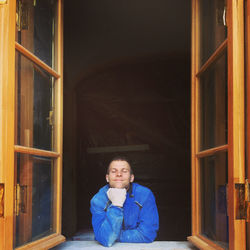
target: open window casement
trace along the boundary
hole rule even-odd
[[[65,240],[61,233],[62,132],[62,0],[0,0],[0,139],[0,249],[44,249],[52,247]],[[192,235],[188,239],[201,249],[228,249],[242,250],[250,248],[249,203],[248,179],[250,174],[249,113],[250,109],[249,32],[250,9],[248,0],[192,0]]]
[[[249,59],[244,49],[249,47],[249,40],[244,45],[244,31],[248,34],[249,26],[245,23],[249,18],[249,6],[243,1],[225,0],[215,0],[211,1],[201,0],[192,0],[192,7],[192,236],[187,238],[200,249],[249,249],[249,229],[246,230],[247,220],[249,220],[249,198],[247,194],[249,187],[245,161],[245,138],[247,134],[245,128],[245,122],[250,105],[245,109],[245,97],[249,100],[249,94],[246,90],[245,71],[245,59]],[[249,159],[249,152],[246,155]]]
[[[0,225],[0,249],[48,249],[65,240],[61,233],[61,199],[62,167],[62,92],[63,88],[62,81],[62,0],[45,0],[41,1],[25,0],[0,1],[0,16],[1,20],[0,33],[1,40],[0,47],[0,98],[1,102],[0,111],[1,133],[0,140],[0,179],[2,195],[0,197],[1,210]]]

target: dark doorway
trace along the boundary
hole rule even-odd
[[[75,4],[74,8],[65,4],[65,54],[64,127],[64,173],[63,196],[63,233],[68,237],[78,231],[91,228],[91,215],[89,211],[89,203],[91,198],[105,183],[106,167],[111,158],[116,155],[125,155],[132,161],[135,177],[135,181],[150,188],[155,194],[160,217],[160,228],[157,240],[185,240],[187,236],[191,234],[191,227],[190,126],[190,37],[189,4],[185,1],[180,1],[187,9],[181,11],[176,3],[172,5],[167,1],[136,1],[132,4],[127,3],[123,5],[115,1],[107,1],[105,5],[95,1],[86,1],[81,4]],[[82,23],[76,16],[80,8],[82,12]],[[77,56],[74,44],[78,47],[79,52],[82,56]],[[162,32],[169,33],[169,38],[162,34]],[[176,16],[176,24],[170,21]],[[106,52],[103,43],[107,48]]]

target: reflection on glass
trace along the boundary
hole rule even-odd
[[[201,177],[200,184],[201,216],[201,234],[220,245],[228,249],[228,226],[227,203],[226,195],[227,175],[227,152],[220,152],[213,156],[206,157],[200,160],[200,175]]]
[[[56,0],[17,0],[17,13],[18,15],[16,29],[16,41],[38,57],[47,64],[51,67],[53,67],[54,47],[54,34],[55,18]]]
[[[17,92],[16,111],[16,127],[17,133],[16,144],[24,146],[48,150],[52,150],[53,126],[53,83],[54,79],[40,68],[18,53],[17,52],[16,57],[17,66],[16,67],[16,88]]]
[[[203,150],[217,146],[223,145],[227,143],[227,57],[225,53],[223,56],[218,59],[215,63],[206,70],[200,78],[200,150]]]
[[[22,154],[17,153],[15,158],[16,174],[16,200],[15,235],[15,247],[23,245],[27,243],[41,238],[54,232],[53,223],[53,192],[54,194],[53,185],[53,159],[38,156]]]
[[[225,23],[226,0],[199,0],[200,8],[200,46],[200,61],[202,66],[206,61],[212,54],[221,44],[225,40],[227,36],[227,29]]]

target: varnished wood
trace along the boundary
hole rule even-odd
[[[228,145],[223,145],[221,146],[215,147],[213,148],[198,152],[196,155],[199,159],[200,158],[212,155],[218,152],[226,152],[228,149]]]
[[[0,166],[0,182],[5,183],[4,214],[4,218],[0,220],[0,249],[13,249],[13,220],[14,188],[13,175],[14,177],[14,99],[14,78],[15,48],[15,21],[16,17],[15,8],[16,1],[7,1],[5,5],[0,5]]]
[[[190,241],[193,244],[200,249],[209,250],[222,250],[225,248],[220,247],[217,245],[201,236],[191,236],[187,238],[189,242]]]
[[[208,244],[199,238],[200,237],[194,236],[190,236],[187,238],[188,240],[189,241],[200,249],[214,250],[214,248],[210,247],[209,244]]]
[[[228,153],[228,170],[228,198],[229,230],[229,248],[233,250],[246,249],[246,241],[245,220],[236,220],[236,203],[234,185],[236,182],[240,183],[244,183],[245,173],[245,165],[244,156],[245,152],[244,145],[244,80],[244,0],[234,1],[228,0],[228,46],[228,80],[229,84],[228,91],[228,100],[229,104],[228,111],[228,118],[229,122],[228,127],[228,146],[229,144]]]
[[[222,250],[225,249],[225,248],[217,244],[206,237],[202,235],[199,235],[198,238],[204,242],[207,242],[205,243],[210,244],[208,245],[214,249],[218,250]]]
[[[42,68],[51,75],[56,78],[60,78],[60,74],[54,70],[42,61],[36,56],[28,50],[18,43],[16,41],[15,46],[16,50],[18,51],[24,56]]]
[[[55,173],[56,188],[54,194],[54,200],[56,205],[53,212],[54,218],[53,224],[55,229],[57,233],[61,233],[62,196],[62,160],[63,147],[62,149],[63,141],[63,1],[59,0],[58,3],[57,13],[56,32],[57,30],[55,42],[57,49],[55,55],[55,67],[61,76],[56,82],[55,87],[55,120],[54,143],[55,143],[54,147],[60,155],[56,161]]]
[[[194,117],[195,121],[194,126],[195,124],[195,132],[194,136],[195,136],[194,140],[195,144],[195,151],[194,153],[196,154],[200,148],[200,133],[201,133],[199,128],[200,126],[200,95],[199,97],[200,89],[200,83],[199,85],[200,80],[196,75],[201,66],[200,58],[201,44],[200,39],[201,41],[200,27],[201,25],[199,19],[200,21],[200,6],[201,4],[199,0],[196,0],[195,19],[195,44],[194,57],[195,61],[194,78],[195,89],[194,98],[193,96],[195,103],[195,113]],[[200,162],[196,156],[195,157],[194,165],[196,175],[195,176],[194,182],[195,190],[195,198],[196,196],[195,203],[195,223],[196,231],[195,235],[199,234],[201,229],[200,214],[200,208],[201,204],[200,199],[201,192],[200,187]],[[192,179],[190,183],[193,183]]]
[[[247,163],[247,172],[248,176],[247,177],[250,181],[250,3],[248,0],[246,3],[246,9],[245,14],[246,12],[245,18],[246,32],[245,36],[246,44],[245,48],[246,56],[246,68],[245,66],[246,72],[246,84],[247,90],[246,88],[247,98],[246,96],[247,104],[246,116],[247,122],[247,131],[246,129],[247,135]]]
[[[36,241],[25,245],[17,248],[14,249],[16,250],[37,250],[41,249],[42,250],[49,249],[65,241],[65,237],[59,234],[56,233],[49,236],[48,236]]]
[[[213,155],[218,152],[224,152],[228,151],[229,163],[228,169],[229,189],[228,200],[229,222],[229,249],[245,249],[246,245],[245,222],[240,220],[235,220],[235,213],[234,182],[244,183],[245,174],[244,169],[245,164],[244,159],[244,24],[243,20],[244,0],[238,1],[228,0],[227,4],[228,8],[227,20],[228,24],[228,39],[223,42],[220,46],[210,57],[200,70],[197,70],[199,50],[197,48],[199,45],[197,26],[199,15],[197,8],[198,1],[193,0],[192,9],[193,13],[192,22],[192,109],[192,198],[192,233],[193,237],[189,238],[195,244],[203,249],[208,248],[202,243],[207,242],[208,247],[216,245],[200,235],[200,219],[201,211],[199,206],[200,202],[199,184],[199,163],[198,159],[206,156]],[[228,144],[199,152],[199,143],[200,131],[199,124],[200,122],[198,106],[200,101],[198,97],[199,89],[198,77],[225,52],[228,46],[228,104],[228,128],[229,132],[228,140]],[[194,238],[197,234],[200,239]]]
[[[196,121],[196,103],[195,99],[196,95],[196,63],[197,61],[195,57],[196,53],[194,52],[197,47],[196,35],[197,31],[197,23],[196,19],[197,15],[197,2],[196,0],[192,0],[192,51],[193,51],[191,60],[191,96],[192,94],[191,103],[191,178],[192,188],[191,186],[192,194],[192,213],[191,217],[192,221],[192,235],[196,235],[198,230],[197,227],[197,220],[196,211],[197,213],[196,204],[196,199],[197,201],[196,192],[196,178],[197,174],[196,167],[196,156],[195,158],[196,150],[196,125],[195,127]]]
[[[50,236],[33,242],[18,248],[19,249],[47,249],[59,243],[65,239],[61,235],[61,211],[62,189],[62,140],[63,132],[62,125],[63,117],[62,119],[63,110],[62,106],[63,102],[63,85],[62,76],[63,70],[62,66],[63,62],[63,51],[62,12],[62,1],[58,0],[57,9],[55,14],[55,58],[52,63],[54,70],[50,67],[42,62],[41,60],[31,53],[32,49],[27,49],[26,50],[27,46],[24,47],[17,43],[16,44],[16,49],[33,62],[42,68],[50,74],[55,77],[55,82],[52,83],[54,87],[54,94],[52,98],[52,107],[54,111],[54,120],[52,136],[53,138],[53,149],[57,152],[36,149],[31,146],[27,147],[15,145],[15,152],[25,153],[27,156],[31,154],[43,156],[50,157],[54,158],[53,171],[53,184],[55,188],[53,188],[53,222],[52,220],[53,229],[56,233],[56,237],[54,238]]]
[[[55,18],[55,58],[52,63],[52,64],[56,71],[44,63],[32,53],[33,49],[28,46],[33,44],[32,39],[22,41],[23,46],[17,43],[16,44],[16,50],[22,53],[27,58],[56,78],[54,83],[52,83],[54,87],[54,94],[52,98],[52,110],[54,110],[54,120],[52,136],[53,138],[53,149],[58,152],[55,152],[37,149],[32,147],[33,139],[28,143],[21,143],[26,146],[15,145],[15,152],[24,153],[27,158],[27,163],[29,163],[29,155],[39,155],[54,158],[53,171],[53,184],[55,188],[53,188],[53,222],[52,220],[53,229],[57,235],[56,239],[49,237],[43,238],[18,248],[19,249],[46,249],[54,246],[64,240],[64,237],[60,236],[61,230],[61,211],[62,189],[62,117],[62,98],[63,94],[62,77],[62,60],[63,56],[62,54],[63,48],[62,41],[63,37],[62,30],[62,2],[59,0],[57,6]],[[26,242],[28,238],[24,238],[25,227],[23,230],[19,230],[21,233],[21,244]],[[24,172],[24,177],[32,175],[32,166],[29,172],[27,168]],[[30,224],[30,220],[26,219],[24,222]],[[22,164],[24,167],[30,165],[25,163],[26,164]],[[27,79],[27,73],[23,78],[23,79]],[[26,215],[32,214],[30,210]],[[25,94],[30,93],[26,89]],[[29,128],[27,124],[25,127]],[[33,36],[32,32],[29,33]],[[20,223],[23,225],[26,223]],[[32,126],[30,128],[32,131]],[[28,113],[32,113],[32,111]]]
[[[222,55],[227,48],[228,39],[227,41],[227,39],[222,42],[222,43],[209,58],[200,69],[197,73],[196,76],[198,77],[213,63]]]
[[[250,2],[246,0],[245,11],[245,27],[246,25],[245,32],[246,30],[245,37],[245,55],[246,61],[245,59],[246,65],[245,67],[246,71],[246,109],[247,107],[246,114],[246,127],[247,125],[246,134],[246,168],[247,174],[246,178],[250,181]],[[248,243],[247,249],[250,249],[250,222],[247,222],[246,226],[247,230],[246,238],[248,239],[247,245]]]
[[[229,42],[231,47],[234,42],[235,49],[237,47],[240,52],[241,56],[237,55],[237,60],[235,56],[229,59],[234,65],[240,67],[232,82],[241,81],[241,87],[237,89],[235,97],[234,92],[236,90],[229,89],[229,95],[233,93],[234,98],[229,100],[229,120],[229,127],[232,129],[232,125],[234,122],[234,129],[236,122],[238,127],[230,132],[232,137],[233,135],[234,141],[229,141],[230,146],[236,149],[238,146],[237,157],[237,164],[242,165],[236,170],[241,173],[244,160],[244,141],[242,139],[244,128],[244,118],[244,109],[242,109],[244,101],[244,90],[242,89],[244,76],[243,77],[242,70],[244,67],[242,52],[243,48],[242,40],[243,30],[242,16],[232,17],[235,22],[241,21],[237,24],[238,34],[237,39],[226,39],[215,51],[199,70],[199,55],[200,51],[199,46],[199,27],[197,23],[199,23],[199,16],[198,5],[199,1],[192,1],[192,9],[193,13],[192,18],[192,128],[192,198],[192,236],[190,239],[194,244],[203,249],[222,249],[220,246],[201,235],[201,218],[200,183],[200,172],[199,159],[208,156],[213,155],[219,152],[227,152],[229,149],[229,145],[224,145],[201,151],[200,150],[199,140],[200,136],[200,112],[199,108],[200,104],[199,93],[199,77],[206,71],[208,67],[216,62],[219,57],[223,55],[227,49]],[[231,240],[232,231],[240,229],[241,222],[235,221],[233,213],[229,219],[234,222],[229,225],[230,236],[229,249],[244,249],[245,239],[245,232],[241,231],[235,233],[235,238]],[[224,174],[221,170],[216,168],[216,172],[220,179],[216,179],[217,186],[225,183]],[[242,7],[242,2],[237,5],[236,2],[228,1],[228,5],[237,6],[238,10]],[[215,132],[217,140],[218,135],[222,141],[227,138],[221,138],[221,128],[218,128]],[[216,98],[216,103],[220,103],[220,93],[223,93],[223,89],[218,89],[219,92]],[[230,22],[230,10],[227,16],[229,23],[229,28],[232,32],[233,27]],[[234,194],[233,192],[228,196],[229,204],[232,203]],[[222,157],[217,164],[224,165],[225,161]],[[233,72],[231,67],[228,68],[229,79]],[[220,109],[216,115],[216,120],[220,119]],[[215,230],[220,233],[220,225]],[[235,182],[235,173],[237,175],[234,170],[233,175],[233,179]],[[235,146],[234,144],[236,137],[238,140]],[[233,170],[233,167],[229,165],[229,169]],[[230,155],[237,153],[234,150]],[[240,111],[236,107],[236,106],[240,107]],[[231,182],[231,192],[233,186]],[[220,76],[218,76],[218,81],[220,80]],[[222,37],[218,37],[219,41]],[[236,166],[236,162],[234,162],[235,168]],[[232,123],[230,124],[230,118]]]
[[[199,94],[199,80],[196,75],[199,69],[200,65],[199,54],[200,56],[200,34],[199,11],[199,0],[193,0],[192,3],[192,52],[193,50],[192,57],[191,85],[192,100],[191,109],[191,150],[192,158],[191,156],[192,162],[192,181],[191,179],[192,187],[192,235],[197,235],[200,230],[200,221],[199,217],[200,205],[199,199],[200,195],[200,191],[199,186],[200,186],[199,167],[199,161],[196,155],[200,147],[200,141],[199,143],[200,133],[199,126],[200,120],[199,107],[200,103]]]
[[[40,156],[56,158],[60,156],[60,153],[51,151],[44,150],[33,148],[27,147],[16,145],[13,147],[15,148],[15,152],[27,154],[37,155]]]
[[[14,159],[14,151],[25,154],[28,160],[22,163],[25,168],[23,173],[20,178],[21,183],[30,186],[32,185],[25,180],[32,180],[32,165],[28,158],[30,154],[54,158],[57,171],[54,181],[55,187],[55,193],[53,201],[55,205],[54,218],[54,229],[58,234],[43,238],[19,248],[22,249],[47,249],[65,240],[65,238],[60,235],[61,229],[61,188],[62,178],[61,174],[62,170],[62,141],[59,141],[57,148],[61,148],[60,153],[32,148],[32,128],[33,124],[29,125],[30,121],[26,119],[21,123],[25,125],[24,135],[20,135],[26,147],[12,144],[12,151],[8,149],[9,150],[8,159],[8,167],[4,168],[4,170],[8,170],[8,180],[13,180],[14,173],[13,172],[14,166],[10,167]],[[13,205],[12,205],[7,214],[9,214],[8,223],[2,220],[0,222],[0,230],[1,228],[0,237],[0,244],[4,244],[2,248],[0,248],[5,250],[12,249],[14,232],[13,231],[14,226],[13,223]],[[15,48],[23,55],[52,75],[56,78],[59,79],[61,75],[46,65],[26,49],[13,41],[15,41],[14,35],[12,38],[12,52],[14,56]],[[29,239],[31,231],[28,231],[24,228],[31,228],[26,225],[31,223],[30,219],[31,211],[27,211],[27,214],[23,214],[23,223],[19,223],[24,227],[23,229],[19,228],[19,232],[21,232],[21,242],[25,242]],[[4,136],[9,140],[14,137],[14,129],[10,125],[14,124],[8,119],[5,121],[9,121],[4,128],[5,132],[13,129],[13,130]],[[12,192],[9,196],[10,198],[7,204],[13,204],[14,188],[14,183],[12,182],[8,189],[8,193]],[[5,99],[13,103],[14,99],[13,94],[5,93]],[[30,74],[26,71],[21,79],[26,79],[26,88],[29,75],[31,76],[30,82],[32,82],[32,74]],[[9,116],[13,115],[14,105],[8,105],[8,114]],[[32,43],[31,38],[25,39],[24,35],[23,38],[26,42],[27,47],[29,50],[29,44]],[[8,92],[14,92],[14,86],[8,83]],[[32,102],[27,102],[26,98],[26,109],[32,108]],[[28,89],[22,89],[26,94],[31,92],[32,87],[28,87]],[[4,59],[6,63],[6,58],[10,58],[14,67],[14,58],[11,59],[7,54]],[[62,108],[58,106],[58,110],[61,110],[60,120],[62,124]],[[13,8],[12,13],[14,17],[12,19],[14,24],[15,16],[15,11]],[[11,76],[14,81],[14,68],[12,68]],[[61,68],[60,73],[62,73],[62,61],[60,59],[59,64]],[[60,56],[62,60],[62,45],[60,47]],[[61,98],[57,105],[62,105],[62,101]],[[62,32],[61,37],[57,40],[62,42]],[[6,141],[1,140],[1,146],[5,142],[6,144]],[[62,137],[62,128],[60,128],[61,133],[59,137]],[[5,51],[9,44],[6,43]],[[63,25],[61,20],[59,25],[59,26]],[[59,95],[62,96],[62,88]],[[32,93],[29,99],[32,100]],[[15,30],[15,24],[12,29]],[[31,205],[31,201],[27,203]],[[5,143],[4,147],[7,149]],[[7,125],[8,129],[5,129]],[[30,194],[28,197],[32,197]],[[61,11],[60,7],[59,13]],[[32,48],[30,48],[31,52]],[[14,117],[12,121],[13,123]]]

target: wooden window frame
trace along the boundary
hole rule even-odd
[[[246,153],[248,158],[246,162],[247,169],[248,175],[247,177],[249,181],[250,179],[250,93],[249,95],[250,91],[250,59],[250,2],[248,1],[246,2],[246,6],[245,23],[246,21],[245,28],[245,38],[246,42],[245,47],[246,63],[245,67],[246,71],[246,91],[247,95],[246,102],[247,100],[246,106],[247,110],[246,111],[246,120],[247,118],[246,124],[246,128],[247,146]]]
[[[249,70],[250,64],[250,2],[246,0],[245,13],[245,49],[246,61],[245,59],[246,65],[245,64],[246,73],[245,71],[246,79],[246,108],[246,113],[245,111],[246,117],[246,168],[247,174],[246,178],[250,181],[250,68]],[[247,248],[250,248],[250,221],[248,220],[246,224],[246,232],[247,244]]]
[[[1,124],[0,131],[0,183],[5,183],[4,210],[4,217],[0,217],[0,249],[8,250],[13,249],[14,231],[14,154],[18,153],[33,154],[41,156],[50,157],[55,160],[55,187],[56,197],[54,200],[55,207],[54,212],[54,227],[55,233],[15,249],[21,250],[26,249],[46,249],[54,246],[64,241],[65,237],[61,235],[61,212],[62,190],[62,162],[63,108],[63,19],[62,15],[63,11],[63,0],[58,0],[57,9],[55,43],[57,48],[55,51],[55,69],[51,68],[17,42],[15,42],[16,18],[16,1],[12,0],[0,5],[0,21],[5,25],[0,25],[0,36],[2,39],[0,45],[0,98],[1,102],[0,111],[0,120]],[[15,72],[15,51],[19,52],[24,56],[47,72],[47,73],[55,78],[55,104],[56,108],[54,116],[55,120],[55,129],[54,133],[55,143],[54,151],[49,151],[26,147],[14,144],[15,130]]]
[[[16,17],[15,8],[15,1],[8,1],[4,4],[0,5],[0,18],[1,18],[0,33],[1,40],[0,45],[0,122],[0,182],[4,184],[4,217],[0,217],[0,249],[12,249],[12,241],[5,236],[9,234],[12,238],[13,232],[13,223],[14,195],[13,197],[14,189],[14,181],[12,177],[14,176],[14,147],[13,149],[14,141],[14,100],[15,66],[14,62],[15,58],[15,21]]]
[[[245,183],[245,167],[244,114],[244,37],[244,0],[237,1],[231,0],[227,0],[227,15],[228,37],[211,56],[203,66],[199,70],[199,5],[199,0],[192,0],[192,64],[191,79],[192,85],[191,89],[192,95],[191,114],[192,112],[191,123],[192,144],[191,147],[192,153],[191,157],[192,171],[192,236],[188,237],[188,240],[198,247],[204,249],[224,249],[212,241],[202,236],[200,232],[200,199],[199,180],[200,176],[199,167],[199,159],[205,156],[212,155],[217,152],[228,151],[228,204],[229,226],[229,249],[246,249],[246,241],[245,220],[235,220],[236,208],[236,197],[234,187],[236,183]],[[200,134],[199,129],[199,115],[198,110],[199,104],[198,93],[199,75],[206,70],[206,68],[227,48],[228,58],[228,144],[199,152],[199,140]]]

